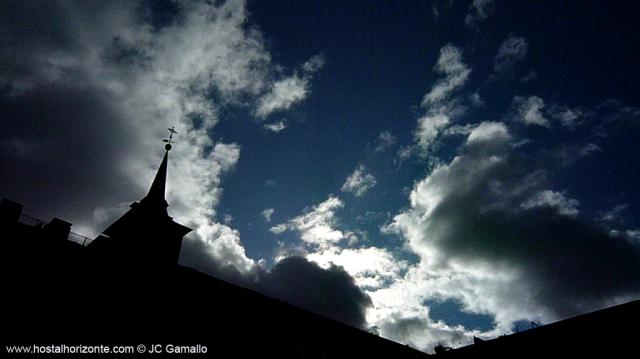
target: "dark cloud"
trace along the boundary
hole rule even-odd
[[[92,53],[129,25],[129,15],[131,8],[125,3],[118,4],[96,1],[91,1],[72,3],[61,1],[38,2],[34,1],[7,1],[0,4],[0,22],[3,30],[0,35],[0,84],[4,94],[19,95],[24,91],[46,83],[64,81],[68,83],[73,80],[74,85],[81,86],[90,81],[91,70],[98,70],[99,63],[88,64]]]
[[[449,164],[438,168],[423,182],[417,186],[412,195],[418,215],[424,211],[428,213],[418,229],[424,233],[422,245],[432,246],[442,253],[446,261],[461,260],[471,267],[475,263],[515,269],[531,290],[530,297],[551,311],[558,317],[565,317],[601,307],[617,299],[640,293],[640,249],[624,236],[611,236],[607,229],[586,220],[578,215],[578,202],[561,193],[549,189],[550,183],[539,161],[532,160],[536,155],[512,147],[514,142],[504,126],[497,123],[485,123],[477,127],[470,135],[458,156]]]
[[[342,269],[334,267],[325,270],[302,259],[285,259],[267,273],[245,254],[237,232],[228,225],[212,222],[221,192],[221,174],[232,168],[239,158],[239,145],[214,142],[208,135],[218,122],[216,108],[225,105],[210,96],[215,89],[229,99],[242,98],[250,106],[254,105],[278,83],[296,79],[278,75],[286,69],[271,63],[271,57],[257,29],[247,29],[245,4],[242,0],[219,3],[152,1],[118,3],[110,2],[54,2],[7,1],[0,4],[0,127],[0,180],[1,196],[24,203],[26,212],[46,220],[56,215],[74,223],[74,230],[102,230],[111,220],[125,212],[128,204],[142,197],[159,162],[162,148],[159,138],[165,127],[175,124],[181,141],[171,153],[168,193],[171,214],[194,230],[184,243],[181,262],[218,277],[249,287],[356,326],[364,326],[364,311],[369,301]],[[322,57],[315,57],[304,65],[311,73],[321,67]],[[279,99],[290,105],[304,98],[299,95],[292,100],[281,93]],[[192,126],[193,118],[199,118],[198,126]]]
[[[75,221],[90,219],[95,207],[104,204],[105,194],[110,194],[109,204],[124,201],[140,195],[129,179],[117,170],[122,154],[132,150],[133,144],[128,141],[126,120],[114,104],[114,94],[93,82],[91,68],[74,62],[88,49],[81,42],[82,18],[72,20],[70,11],[56,2],[37,4],[26,2],[3,2],[0,18],[3,28],[0,38],[0,111],[0,125],[3,130],[0,136],[0,171],[5,174],[0,181],[4,196],[23,202],[31,213],[46,220],[51,214]]]
[[[141,21],[149,24],[153,27],[154,31],[158,31],[164,28],[172,26],[177,22],[184,21],[184,8],[183,4],[177,1],[169,0],[143,0],[139,5],[137,9],[137,13]]]
[[[366,325],[365,311],[371,304],[370,298],[357,287],[353,279],[343,268],[333,265],[326,270],[302,257],[294,256],[280,260],[261,281],[260,286],[267,293],[283,300],[323,315],[363,329]]]
[[[271,270],[267,271],[257,267],[249,274],[240,273],[233,265],[224,265],[212,260],[210,256],[206,254],[206,248],[201,241],[188,240],[184,242],[181,254],[181,262],[203,272],[248,288],[253,289],[305,309],[359,328],[366,328],[367,323],[365,319],[366,310],[371,304],[370,298],[355,284],[354,280],[342,267],[334,266],[324,269],[300,256],[290,256],[279,261]]]
[[[547,207],[532,209],[516,213],[499,209],[482,211],[479,207],[465,203],[462,197],[458,200],[446,200],[434,214],[432,230],[446,232],[439,239],[439,246],[451,257],[512,265],[521,268],[525,279],[537,289],[537,293],[531,293],[534,298],[553,310],[558,317],[566,317],[597,308],[611,299],[640,292],[640,252],[627,238],[610,236],[602,229],[580,220],[558,215],[556,208]]]
[[[291,81],[297,77],[283,77],[284,68],[271,63],[271,57],[258,30],[247,28],[245,2],[231,0],[215,4],[186,1],[175,2],[155,1],[123,2],[10,1],[0,4],[0,91],[2,171],[12,175],[4,177],[2,195],[24,203],[37,215],[47,218],[57,214],[93,232],[100,229],[93,212],[110,213],[113,208],[139,198],[158,161],[161,148],[153,139],[159,139],[166,127],[175,125],[183,142],[171,154],[180,160],[171,162],[177,173],[188,173],[191,181],[181,177],[180,186],[170,187],[169,191],[180,192],[172,202],[179,215],[192,219],[194,213],[210,213],[218,203],[220,194],[220,173],[231,168],[239,157],[238,145],[217,143],[208,136],[219,120],[217,109],[229,103],[257,106],[264,94],[268,95],[276,83]],[[280,94],[279,99],[290,105],[305,98],[297,87],[291,93]],[[218,93],[223,100],[212,98],[211,93]],[[188,204],[175,202],[196,198]],[[42,178],[47,178],[50,182],[42,185]]]
[[[106,193],[110,193],[111,201],[123,201],[141,196],[126,176],[118,175],[119,156],[128,149],[128,145],[120,143],[127,140],[126,128],[108,103],[109,94],[95,88],[78,89],[72,86],[50,84],[27,92],[20,97],[0,100],[3,115],[0,120],[0,126],[4,129],[0,138],[3,150],[0,154],[0,171],[5,174],[0,180],[4,194],[16,196],[16,200],[26,201],[27,209],[38,209],[38,214],[55,213],[59,216],[77,217],[84,213],[91,213],[93,207],[101,205]],[[22,144],[21,150],[16,144]],[[103,175],[109,173],[109,178]]]
[[[3,30],[0,36],[0,125],[3,130],[0,136],[0,171],[5,174],[0,181],[2,195],[24,203],[27,212],[48,221],[53,214],[79,224],[95,220],[94,227],[104,226],[93,215],[96,208],[135,199],[143,193],[121,170],[123,154],[135,152],[136,144],[128,124],[131,122],[119,108],[119,99],[96,79],[101,64],[91,63],[89,53],[100,46],[100,42],[90,43],[86,41],[109,36],[115,30],[110,20],[124,13],[119,6],[104,6],[99,2],[84,2],[76,6],[54,1],[43,3],[24,1],[8,1],[0,5],[0,20]]]
[[[22,55],[27,54],[31,56],[44,53],[48,50],[60,49],[66,50],[79,47],[78,37],[73,35],[75,23],[71,21],[69,12],[65,10],[62,2],[50,1],[43,3],[24,1],[3,1],[0,5],[0,21],[3,25],[3,30],[0,36],[0,40],[3,46],[3,54],[12,53]],[[3,61],[11,61],[12,59],[3,57]],[[14,62],[19,62],[20,58],[16,58]],[[34,65],[27,62],[26,66]]]

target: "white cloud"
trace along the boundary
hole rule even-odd
[[[419,256],[418,262],[407,266],[395,277],[384,284],[368,288],[367,293],[372,299],[373,305],[367,315],[367,320],[384,336],[424,350],[431,350],[435,344],[443,342],[453,345],[467,344],[476,336],[487,338],[509,332],[514,321],[522,319],[538,320],[552,318],[554,312],[527,295],[534,289],[523,278],[520,268],[507,262],[492,263],[488,261],[460,259],[450,253],[448,248],[441,244],[448,240],[447,233],[466,223],[456,222],[458,213],[453,213],[451,221],[435,225],[444,206],[456,208],[463,214],[466,207],[478,205],[481,213],[507,207],[522,210],[518,205],[532,197],[544,181],[544,173],[533,171],[526,174],[518,164],[511,170],[502,170],[515,162],[510,157],[510,152],[520,147],[504,123],[488,121],[477,124],[458,125],[454,123],[466,110],[453,94],[465,84],[471,70],[462,62],[461,51],[449,45],[442,50],[435,70],[446,75],[425,96],[422,103],[426,113],[419,118],[415,136],[416,146],[404,151],[430,154],[436,149],[441,136],[466,136],[463,146],[464,155],[456,156],[449,164],[436,160],[429,176],[415,185],[409,197],[411,207],[394,218],[391,225],[383,228],[383,235],[398,233],[405,239],[405,248]],[[483,332],[432,320],[429,315],[428,299],[436,300],[453,299],[460,301],[465,312],[493,315],[495,319],[494,328]],[[558,196],[551,196],[548,202],[539,206],[573,214],[571,200],[559,201]],[[481,106],[480,96],[466,98],[474,106]],[[462,238],[468,237],[471,231],[458,234]]]
[[[581,125],[584,119],[590,116],[589,111],[585,110],[581,108],[571,108],[564,106],[553,105],[548,111],[549,115],[553,118],[559,121],[561,125],[567,128],[571,129],[575,129]]]
[[[270,228],[273,233],[281,233],[290,230],[298,232],[305,247],[297,251],[303,253],[307,259],[318,264],[326,269],[334,265],[344,268],[355,280],[357,285],[364,289],[378,289],[400,279],[402,273],[408,266],[407,261],[396,258],[392,252],[384,248],[359,246],[359,239],[355,231],[349,231],[336,229],[337,222],[335,211],[345,206],[339,198],[330,196],[327,200],[307,210],[302,214],[290,220],[286,223]]]
[[[478,92],[475,92],[469,95],[469,99],[471,103],[474,107],[479,107],[484,105],[484,102],[482,98]]]
[[[512,69],[516,62],[520,62],[526,57],[528,50],[528,43],[524,37],[511,36],[503,42],[499,48],[494,60],[494,71],[497,73],[502,73]]]
[[[638,229],[631,229],[625,231],[626,236],[637,246],[640,248],[640,230]]]
[[[470,10],[465,19],[465,23],[469,28],[477,29],[479,24],[480,23],[488,18],[494,12],[495,5],[493,0],[474,0],[470,6]]]
[[[382,336],[410,345],[421,350],[432,352],[435,345],[440,344],[457,347],[471,343],[474,336],[482,338],[492,338],[509,331],[510,328],[502,326],[499,321],[495,329],[484,332],[435,320],[430,317],[430,308],[425,302],[429,300],[436,301],[456,295],[465,296],[469,293],[469,300],[464,300],[465,303],[481,302],[485,299],[484,295],[491,295],[490,291],[481,289],[489,287],[481,281],[490,277],[489,272],[484,276],[433,270],[422,263],[410,267],[401,280],[395,281],[392,285],[376,290],[367,292],[373,303],[372,307],[367,313],[367,320],[376,327]],[[485,314],[477,308],[465,304],[464,310],[469,313]],[[503,309],[505,313],[511,312],[515,307],[512,303],[504,303]],[[518,287],[513,287],[513,294],[515,298],[522,294]],[[496,281],[500,280],[501,274],[496,272]]]
[[[327,248],[347,237],[345,233],[332,227],[335,225],[335,211],[343,207],[344,204],[338,197],[330,196],[327,200],[310,209],[306,210],[303,214],[290,220],[286,223],[276,225],[269,230],[276,234],[289,230],[297,231],[300,235],[300,237],[305,243],[314,247]]]
[[[425,259],[416,264],[411,264],[389,249],[362,245],[359,241],[349,241],[343,240],[354,236],[354,232],[336,229],[336,210],[344,206],[341,200],[331,196],[325,201],[307,210],[300,215],[285,223],[271,228],[275,232],[290,230],[300,233],[303,247],[295,250],[327,270],[334,265],[341,267],[354,278],[355,282],[371,299],[373,304],[367,312],[367,323],[383,336],[428,351],[441,342],[460,345],[469,343],[474,336],[493,337],[508,331],[513,318],[521,319],[520,302],[511,300],[497,303],[501,310],[498,319],[500,324],[490,331],[482,332],[431,320],[429,316],[429,307],[425,303],[426,299],[455,298],[465,303],[464,310],[477,313],[488,313],[487,302],[494,303],[489,298],[493,291],[508,287],[509,293],[516,298],[526,293],[527,285],[515,286],[520,278],[508,271],[481,265],[459,268],[453,271],[429,264],[433,258]],[[477,140],[490,138],[489,133],[499,133],[498,130],[482,130],[486,135],[476,135]],[[498,125],[484,125],[479,128],[496,127]],[[533,314],[531,318],[540,319]]]
[[[403,161],[411,157],[414,151],[414,147],[412,146],[403,146],[398,150],[397,154],[400,161]]]
[[[435,321],[430,316],[430,309],[427,301],[437,301],[454,298],[464,304],[463,311],[470,313],[487,314],[481,303],[487,300],[491,293],[489,284],[493,281],[498,282],[502,281],[508,285],[510,280],[497,270],[493,273],[477,269],[475,273],[439,269],[429,265],[426,260],[408,267],[400,279],[394,281],[389,285],[366,291],[372,300],[372,307],[367,313],[367,321],[376,327],[382,336],[404,343],[425,351],[433,351],[434,346],[441,343],[454,346],[469,344],[474,336],[485,338],[491,338],[509,331],[510,327],[500,324],[502,319],[498,317],[498,324],[494,329],[484,332],[459,325],[451,325],[441,321]],[[508,318],[518,304],[505,302],[502,310]],[[519,288],[513,287],[513,294],[516,298],[523,294]]]
[[[463,106],[459,105],[455,99],[451,99],[451,95],[465,84],[471,71],[462,61],[462,51],[458,48],[452,45],[446,45],[441,49],[437,64],[433,67],[435,71],[446,76],[442,79],[438,80],[424,97],[422,101],[421,105],[427,112],[418,119],[418,126],[414,133],[414,136],[418,151],[415,151],[422,156],[427,156],[431,155],[436,146],[435,145],[439,137],[446,128],[451,124],[453,119],[462,115],[467,109]],[[404,151],[402,154],[408,157],[413,151]]]
[[[86,179],[94,195],[85,197],[80,191],[59,185],[59,193],[80,193],[75,210],[69,209],[63,215],[78,226],[95,234],[122,212],[118,211],[122,202],[139,199],[150,184],[162,156],[161,138],[166,137],[166,128],[174,125],[178,133],[175,146],[170,154],[167,194],[171,214],[178,221],[195,229],[185,241],[187,248],[205,251],[212,261],[236,266],[242,274],[257,264],[246,256],[237,231],[228,225],[214,222],[222,190],[222,174],[233,169],[240,158],[240,145],[214,140],[209,136],[218,123],[220,108],[231,104],[250,107],[260,117],[286,109],[303,100],[309,93],[311,74],[321,68],[324,60],[318,56],[313,57],[298,69],[288,70],[274,63],[261,33],[247,24],[248,16],[245,1],[231,0],[222,3],[184,2],[179,8],[179,21],[169,21],[160,25],[152,24],[139,15],[144,3],[109,3],[102,7],[97,19],[95,4],[70,2],[56,3],[47,8],[53,18],[58,14],[75,14],[62,29],[55,21],[39,23],[42,31],[34,33],[30,23],[16,22],[17,33],[24,33],[25,46],[10,49],[11,58],[1,60],[26,66],[24,75],[0,76],[0,83],[11,88],[15,99],[31,96],[37,88],[56,98],[89,99],[61,104],[56,110],[82,114],[92,120],[76,124],[64,116],[52,122],[59,128],[67,128],[71,131],[46,131],[41,142],[53,145],[73,143],[85,138],[91,139],[95,154],[91,167],[103,169],[99,177]],[[48,41],[37,40],[49,32],[61,37],[60,46],[51,47]],[[36,120],[28,125],[39,128],[48,123],[45,113]],[[105,186],[103,178],[110,178],[117,188]],[[94,218],[87,218],[87,214],[95,213],[102,223],[93,223]],[[76,173],[90,173],[83,168],[72,168]],[[10,146],[27,154],[26,147]],[[69,161],[75,167],[84,161]],[[60,199],[48,198],[54,203],[60,203]],[[72,155],[82,156],[81,150]],[[292,76],[281,76],[288,71]]]
[[[432,13],[434,17],[435,20],[437,20],[439,16],[439,11],[435,2],[434,4],[433,2],[432,7]]]
[[[232,169],[238,161],[240,153],[240,148],[236,143],[228,144],[219,142],[214,145],[213,149],[209,155],[214,161],[220,165],[220,170],[224,172]]]
[[[520,96],[513,96],[512,106],[514,110],[513,119],[515,121],[521,122],[527,125],[537,125],[549,128],[551,125],[551,120],[555,120],[562,126],[570,130],[574,130],[582,125],[586,119],[590,118],[594,115],[593,111],[579,107],[573,108],[552,103],[548,105],[539,96],[530,96],[526,97]]]
[[[495,122],[487,121],[479,124],[472,129],[469,133],[466,141],[467,145],[472,145],[478,143],[495,141],[498,145],[504,143],[512,138],[511,134],[505,125],[500,122]]]
[[[535,70],[531,70],[529,73],[520,78],[520,83],[526,83],[532,81],[534,81],[537,77],[538,75],[536,71]]]
[[[277,133],[278,133],[287,128],[287,126],[284,120],[283,121],[279,121],[274,123],[268,123],[264,125],[264,128],[272,132]]]
[[[559,214],[570,216],[576,216],[580,213],[577,208],[579,205],[579,201],[567,197],[562,193],[549,190],[544,190],[534,194],[533,196],[522,203],[521,208],[528,209],[538,207],[552,207],[557,209]]]
[[[536,125],[546,127],[550,127],[550,121],[545,116],[542,111],[545,107],[544,101],[540,98],[536,96],[523,97],[519,96],[514,96],[512,103],[516,112],[514,118],[515,121],[521,122],[527,125]]]
[[[381,288],[401,278],[402,273],[408,266],[407,262],[396,258],[388,249],[374,247],[354,248],[342,248],[335,247],[309,253],[306,257],[310,261],[318,263],[322,268],[329,268],[331,264],[343,267],[354,279],[356,283],[360,288],[369,290]]]
[[[402,316],[398,313],[394,313],[393,315],[380,321],[376,327],[383,336],[396,341],[424,351],[433,354],[434,347],[444,343],[458,347],[471,342],[473,333],[468,333],[461,327],[451,327],[442,322],[435,322],[429,319],[424,315],[409,317]]]
[[[263,217],[266,222],[271,222],[271,219],[273,214],[275,210],[274,208],[267,208],[261,212],[261,216]]]
[[[410,208],[399,213],[383,233],[396,233],[406,240],[406,246],[420,258],[417,264],[410,266],[402,278],[385,287],[368,292],[374,305],[367,315],[369,322],[376,325],[384,336],[408,341],[418,346],[434,345],[437,338],[463,342],[470,340],[471,336],[491,337],[508,331],[516,320],[534,320],[546,323],[560,318],[612,304],[621,298],[640,291],[640,282],[630,274],[636,267],[640,251],[631,249],[631,244],[625,239],[617,239],[581,220],[578,216],[578,202],[559,192],[548,189],[545,172],[536,167],[512,145],[517,141],[503,122],[485,122],[473,127],[459,153],[450,162],[439,165],[424,179],[416,183],[410,195]],[[490,331],[481,333],[430,321],[425,299],[458,299],[467,312],[489,314],[495,317],[495,327]],[[607,278],[627,278],[624,284],[609,286]],[[457,336],[448,338],[439,328]],[[562,264],[572,262],[570,268]]]
[[[259,99],[255,112],[256,116],[263,119],[275,112],[286,110],[295,104],[305,99],[310,91],[310,82],[313,74],[324,66],[324,58],[320,55],[315,55],[302,65],[302,74],[296,73],[289,77],[281,79],[272,84],[270,90]],[[280,121],[280,128],[284,124]]]
[[[447,127],[450,123],[449,117],[443,114],[437,114],[435,115],[427,115],[418,119],[418,126],[414,135],[418,146],[425,151],[431,148],[443,129]]]
[[[279,224],[270,228],[270,232],[271,232],[275,234],[279,234],[283,233],[289,229],[289,226],[286,224]]]
[[[352,232],[335,229],[336,222],[335,211],[344,205],[337,197],[329,197],[327,200],[307,210],[302,214],[281,225],[272,228],[272,231],[294,230],[300,233],[304,248],[298,249],[309,260],[328,270],[335,265],[343,268],[354,279],[356,284],[372,298],[374,305],[367,312],[367,323],[376,327],[381,335],[402,342],[408,342],[423,350],[430,350],[437,341],[443,339],[442,333],[433,331],[433,335],[429,336],[433,328],[440,326],[443,331],[456,330],[443,324],[429,323],[429,328],[421,334],[397,330],[388,327],[390,314],[403,321],[407,316],[419,314],[428,321],[428,309],[422,304],[423,294],[418,287],[412,286],[414,280],[407,280],[408,273],[414,271],[405,260],[399,259],[390,249],[362,246],[353,248],[352,245],[357,245],[358,241],[346,241],[340,240],[355,236]],[[404,300],[411,297],[409,302]],[[457,332],[464,332],[460,328]],[[425,335],[430,339],[424,339]]]
[[[384,132],[381,132],[376,141],[376,146],[374,150],[376,152],[382,152],[384,151],[389,147],[396,143],[396,138],[391,132],[387,131],[382,131]]]
[[[258,96],[271,81],[270,57],[257,33],[245,30],[246,13],[244,3],[231,1],[218,7],[208,4],[191,4],[184,6],[184,21],[171,26],[171,31],[149,33],[147,27],[129,27],[119,34],[128,46],[137,46],[147,55],[145,67],[123,70],[119,64],[107,64],[98,74],[104,83],[122,96],[123,107],[134,121],[132,134],[140,136],[147,149],[144,161],[152,166],[140,166],[140,158],[133,157],[128,163],[130,172],[137,173],[133,168],[145,168],[146,172],[136,176],[142,186],[147,186],[157,164],[150,155],[157,146],[152,140],[160,137],[167,125],[175,124],[178,133],[175,150],[171,152],[168,187],[168,199],[171,204],[170,210],[177,220],[195,229],[189,240],[201,240],[216,262],[234,264],[240,272],[248,271],[255,263],[246,256],[239,239],[239,233],[226,225],[212,222],[221,192],[221,175],[234,167],[239,158],[240,150],[238,145],[211,141],[208,133],[217,123],[216,105],[207,98],[209,89],[216,88],[224,101],[233,101],[240,96]],[[195,115],[202,121],[197,127],[190,121]]]
[[[312,57],[303,64],[302,69],[307,73],[313,73],[323,68],[325,63],[325,61],[324,56],[320,55],[315,55]]]
[[[346,180],[341,189],[344,192],[353,193],[357,198],[363,195],[377,184],[375,177],[369,173],[366,172],[366,168],[360,164],[356,168],[352,174],[348,176]]]
[[[579,152],[580,156],[587,156],[593,153],[597,152],[602,151],[601,147],[593,143],[588,143],[582,147]]]
[[[463,135],[466,136],[471,133],[471,131],[477,127],[477,125],[473,124],[467,124],[465,125],[453,125],[447,128],[443,133],[444,135],[449,136]]]
[[[224,266],[231,265],[241,273],[248,273],[254,268],[256,264],[252,259],[248,258],[240,241],[240,236],[238,232],[228,227],[218,226],[220,227],[215,229],[221,232],[210,238],[216,238],[215,241],[211,241],[209,247],[212,252],[212,257],[218,261],[218,264]]]
[[[461,87],[466,82],[471,71],[462,61],[462,50],[452,45],[447,45],[440,49],[439,59],[433,69],[439,73],[445,75],[445,78],[438,81],[432,88],[430,92],[425,95],[422,102],[422,106],[426,108],[442,102],[448,98],[452,92]]]
[[[622,213],[630,206],[627,204],[619,204],[610,209],[605,211],[601,211],[599,214],[599,220],[609,222],[617,222],[621,221],[622,217]]]
[[[223,222],[224,224],[230,226],[233,221],[233,216],[227,213],[223,214]]]
[[[309,83],[308,79],[299,77],[295,75],[291,77],[283,79],[273,84],[271,91],[262,97],[259,102],[256,111],[256,115],[261,118],[265,118],[272,113],[290,108],[294,104],[306,98],[309,88]]]

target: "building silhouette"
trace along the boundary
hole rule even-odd
[[[165,198],[166,177],[170,144],[168,146],[156,175],[146,196],[138,202],[132,203],[128,211],[103,231],[104,232],[87,246],[95,259],[110,261],[114,258],[118,258],[120,266],[135,271],[150,269],[154,271],[172,269],[178,263],[183,237],[192,230],[173,221],[167,211],[168,204]],[[108,262],[103,264],[108,267]]]
[[[2,308],[3,344],[47,344],[52,343],[121,345],[154,344],[203,345],[209,349],[199,356],[277,357],[282,358],[350,358],[364,356],[378,356],[400,358],[422,358],[427,354],[242,287],[222,281],[178,264],[182,238],[192,230],[175,222],[168,214],[165,190],[170,144],[167,144],[165,154],[147,195],[138,202],[132,203],[128,211],[92,240],[70,232],[71,224],[58,218],[46,223],[22,214],[22,205],[4,198],[0,203],[0,222],[3,295]]]
[[[437,348],[436,357],[449,358],[541,358],[547,357],[570,358],[637,358],[639,354],[638,347],[638,327],[640,316],[640,300],[634,301],[542,326],[537,326],[532,324],[533,328],[520,332],[485,341],[476,337],[472,345],[450,350],[442,347]]]
[[[168,215],[165,191],[170,142],[151,186],[145,198],[131,204],[130,209],[93,240],[71,232],[71,224],[57,217],[46,223],[23,214],[22,205],[4,198],[0,203],[0,252],[2,283],[2,345],[63,343],[69,345],[131,345],[146,344],[205,345],[208,353],[197,355],[215,357],[344,358],[362,357],[423,358],[429,355],[242,287],[219,280],[178,264],[182,238],[192,230],[176,222]],[[500,357],[532,358],[554,356],[637,357],[636,334],[640,316],[640,300],[491,340],[476,339],[473,345],[455,349],[436,347],[436,357],[457,358]]]

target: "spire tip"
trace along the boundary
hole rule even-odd
[[[166,142],[165,149],[167,152],[171,150],[172,148],[171,142],[172,144],[173,142],[172,138],[174,134],[177,134],[177,130],[176,132],[174,126],[171,127],[166,129],[170,132],[170,135],[168,139],[163,139],[163,142]]]

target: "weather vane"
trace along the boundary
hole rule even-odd
[[[177,134],[177,130],[176,132],[174,126],[171,127],[166,129],[170,132],[170,135],[168,139],[163,139],[163,143],[164,141],[166,143],[165,147],[166,151],[167,151],[171,150],[172,146],[171,143],[173,143],[173,142],[172,138],[174,134]]]

